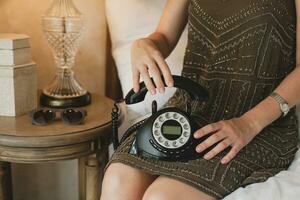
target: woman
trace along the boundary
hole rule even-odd
[[[209,90],[211,98],[208,102],[193,104],[193,113],[201,128],[193,134],[195,138],[200,138],[208,134],[212,135],[197,146],[196,150],[200,153],[212,145],[217,144],[214,148],[203,157],[186,163],[178,162],[166,162],[135,156],[128,153],[134,135],[128,138],[119,148],[113,156],[106,172],[103,184],[101,200],[115,199],[132,200],[186,200],[206,200],[223,198],[239,187],[254,183],[261,182],[287,168],[292,161],[297,150],[298,132],[297,119],[294,106],[300,101],[300,59],[299,42],[296,46],[296,15],[300,10],[300,0],[168,0],[159,24],[155,32],[147,37],[135,41],[132,47],[132,66],[134,91],[139,91],[140,76],[144,80],[148,89],[153,95],[157,91],[164,93],[164,85],[161,74],[169,87],[174,86],[169,68],[164,59],[171,53],[187,23],[189,28],[189,35],[182,75],[196,81]],[[182,106],[189,100],[183,92],[179,90],[169,102],[170,105]],[[153,84],[150,79],[151,75],[155,79]]]

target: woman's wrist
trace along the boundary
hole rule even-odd
[[[170,55],[171,49],[170,45],[166,37],[162,34],[158,32],[155,32],[151,34],[147,37],[146,38],[151,40],[156,46],[160,51],[163,54],[164,58],[168,57],[169,53]]]
[[[250,111],[249,111],[245,113],[240,117],[250,126],[248,127],[252,130],[250,132],[254,134],[255,135],[257,135],[264,127],[255,116],[255,113]]]
[[[273,98],[268,96],[267,98],[266,98],[250,110],[245,113],[241,116],[243,118],[248,122],[250,126],[254,131],[257,135],[260,132],[267,126],[277,119],[282,115],[280,108],[278,104]]]

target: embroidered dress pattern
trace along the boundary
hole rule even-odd
[[[211,95],[208,102],[192,102],[193,115],[201,127],[207,124],[240,116],[256,105],[270,94],[295,67],[296,37],[296,13],[294,1],[280,0],[190,0],[188,25],[189,33],[182,75],[196,81],[207,89]],[[292,161],[297,150],[298,134],[298,121],[294,107],[286,117],[281,117],[265,128],[245,147],[239,153],[228,165],[221,165],[220,160],[230,149],[225,150],[214,158],[208,161],[201,158],[187,162],[166,162],[148,158],[142,158],[128,153],[134,138],[134,133],[117,149],[109,163],[120,162],[144,170],[148,173],[170,177],[179,180],[196,188],[218,199],[223,198],[239,187],[254,183],[265,181],[270,177],[287,168]],[[183,91],[179,89],[166,105],[171,106],[183,107],[192,99]]]

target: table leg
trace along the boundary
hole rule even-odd
[[[11,167],[10,163],[0,161],[0,199],[3,200],[12,200],[13,197],[12,192],[12,186],[11,171]]]
[[[108,147],[109,149],[108,145],[104,144],[106,145],[103,145],[102,151],[98,154],[97,155],[98,162],[100,163],[100,196],[101,194],[102,184],[104,176],[104,170],[109,160],[109,152]]]
[[[106,165],[108,161],[108,145],[104,142],[101,141],[100,145],[96,153],[92,155],[79,159],[79,182],[80,200],[98,200],[100,199],[101,189],[101,185],[103,178],[104,173],[103,172]]]
[[[101,178],[101,173],[100,164],[96,156],[90,156],[87,161],[86,164],[86,200],[99,200],[100,198],[100,194],[101,184],[100,186]]]
[[[86,175],[85,166],[88,159],[88,157],[83,157],[78,160],[78,162],[79,184],[79,199],[81,200],[85,200],[86,198]]]

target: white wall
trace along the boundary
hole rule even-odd
[[[77,163],[76,161],[66,161],[53,164],[14,164],[12,169],[13,173],[13,184],[14,200],[78,200],[79,197],[78,192],[78,180],[77,176],[78,172]]]

